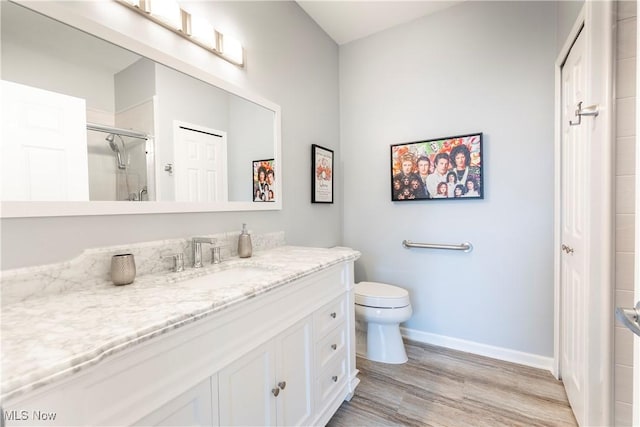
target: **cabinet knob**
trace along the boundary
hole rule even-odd
[[[283,390],[284,390],[286,386],[286,382],[284,381],[278,383],[278,387]]]
[[[339,381],[338,380],[338,376],[332,376],[332,380],[335,382]]]
[[[272,392],[275,397],[277,397],[279,394],[280,390],[279,388],[276,388],[272,389]]]
[[[332,344],[331,346],[332,350],[336,350],[337,348],[337,344]]]
[[[336,312],[332,312],[330,315],[331,317],[335,319],[337,315]]]

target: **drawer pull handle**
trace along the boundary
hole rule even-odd
[[[335,319],[337,315],[336,312],[332,312],[330,315],[331,317]]]
[[[286,386],[286,382],[284,381],[278,383],[278,387],[283,390],[284,390]]]
[[[337,348],[337,344],[332,344],[331,346],[332,350],[336,350]]]
[[[279,388],[276,388],[272,389],[272,392],[275,397],[277,397],[279,394],[280,390]]]
[[[338,380],[338,376],[332,376],[332,380],[335,382],[339,381]]]

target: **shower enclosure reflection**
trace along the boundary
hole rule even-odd
[[[87,125],[89,192],[90,200],[103,201],[144,201],[153,200],[154,195],[149,193],[149,177],[153,177],[153,141],[149,136],[141,132],[127,130],[90,123]],[[148,171],[148,165],[152,166]]]

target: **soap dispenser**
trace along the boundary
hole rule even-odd
[[[252,253],[252,248],[251,237],[247,231],[246,224],[243,224],[242,231],[239,237],[238,244],[238,256],[241,258],[246,258],[251,257]]]

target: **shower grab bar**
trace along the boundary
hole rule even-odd
[[[457,250],[461,251],[468,252],[472,251],[473,247],[471,243],[465,242],[459,245],[440,244],[418,243],[413,242],[408,240],[403,240],[402,245],[406,248],[417,248],[436,249],[453,250]]]
[[[147,140],[149,139],[149,135],[144,133],[132,130],[113,127],[108,126],[100,124],[91,123],[87,122],[86,126],[87,130],[92,130],[107,133],[111,133],[123,136]]]

